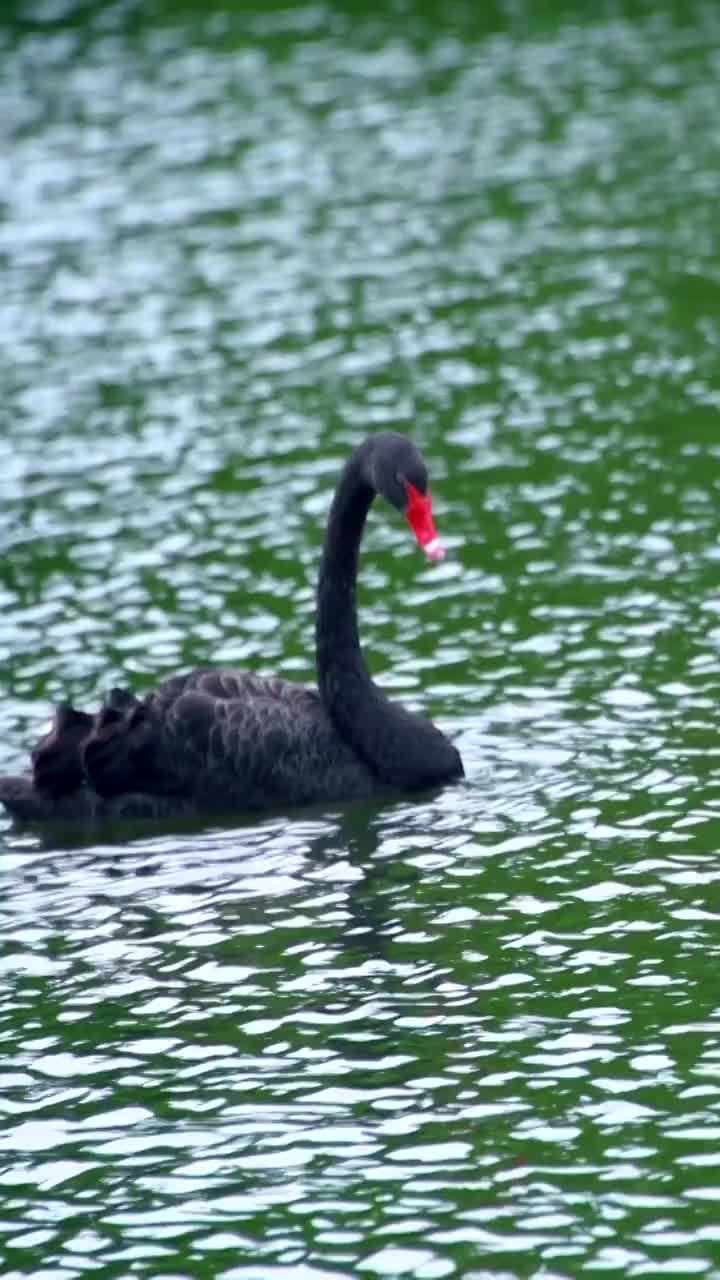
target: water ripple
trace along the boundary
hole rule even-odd
[[[460,742],[468,783],[417,804],[362,805],[186,832],[0,833],[1,1254],[5,1277],[214,1274],[232,1280],[466,1276],[715,1274],[720,1021],[710,973],[717,948],[717,533],[717,11],[696,0],[683,20],[632,5],[626,18],[496,20],[477,6],[434,17],[406,5],[401,29],[375,7],[242,10],[37,3],[0,24],[2,340],[0,766],[21,759],[59,697],[88,703],[120,679],[142,687],[177,667],[214,659],[311,681],[313,590],[324,518],[339,465],[360,434],[389,426],[412,432],[430,457],[438,516],[452,553],[442,566],[423,566],[391,513],[373,515],[362,566],[362,626],[373,670],[395,694],[431,712]]]

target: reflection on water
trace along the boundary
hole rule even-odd
[[[0,112],[8,142],[0,151],[0,415],[0,768],[15,766],[61,696],[87,704],[120,679],[140,689],[171,670],[210,659],[311,681],[313,590],[323,524],[338,467],[360,435],[389,425],[412,433],[431,461],[438,521],[453,553],[441,566],[424,565],[393,512],[374,510],[361,572],[362,627],[373,670],[397,695],[425,708],[462,746],[468,783],[422,800],[314,811],[207,831],[0,832],[2,1246],[3,1276],[419,1277],[715,1274],[719,1017],[715,992],[717,845],[717,426],[718,272],[716,248],[718,12],[700,3],[609,20],[458,8],[445,15],[341,6],[226,13],[222,7],[46,4],[0,26]]]

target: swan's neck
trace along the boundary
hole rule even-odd
[[[359,643],[356,603],[356,587],[360,544],[367,515],[376,493],[369,477],[368,457],[362,446],[345,467],[331,507],[318,582],[316,629],[318,683],[323,702],[339,734],[385,784],[407,790],[431,785],[462,773],[457,753],[435,726],[388,699],[371,678]]]
[[[357,622],[356,591],[360,542],[369,509],[375,496],[375,491],[366,474],[363,455],[359,452],[354,454],[344,469],[331,506],[322,557],[317,594],[316,637],[318,680],[320,690],[328,710],[333,714],[337,710],[342,721],[356,713],[355,701],[378,691],[372,682],[360,647]],[[344,734],[344,723],[337,725]]]

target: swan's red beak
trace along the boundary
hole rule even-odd
[[[408,498],[407,518],[419,543],[431,560],[440,560],[446,555],[445,548],[438,537],[433,518],[431,497],[429,491],[424,495],[410,483],[406,481],[406,487]]]

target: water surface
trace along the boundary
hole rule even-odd
[[[59,697],[89,705],[114,682],[142,689],[177,668],[211,660],[312,681],[313,588],[325,515],[340,462],[369,429],[408,430],[426,452],[449,558],[426,566],[394,512],[374,510],[362,564],[362,630],[373,670],[386,686],[433,716],[463,749],[468,782],[432,798],[268,817],[223,830],[88,833],[75,840],[0,827],[0,1108],[0,1253],[4,1277],[296,1278],[720,1275],[718,927],[718,362],[720,299],[717,234],[720,15],[713,4],[597,6],[515,7],[301,5],[238,11],[179,4],[10,7],[0,29],[0,266],[0,666],[0,767],[20,763]]]

